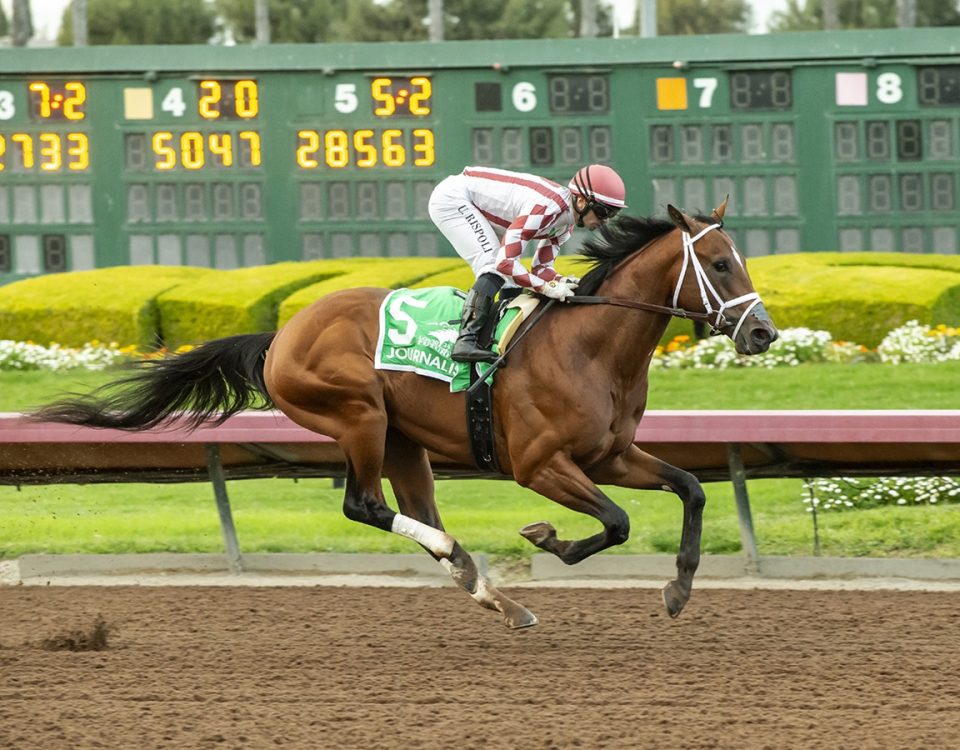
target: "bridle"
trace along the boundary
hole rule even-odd
[[[673,306],[677,306],[679,296],[688,267],[693,267],[701,298],[707,315],[715,314],[716,318],[711,328],[719,333],[731,322],[723,312],[728,308],[732,308],[747,302],[752,302],[741,314],[730,336],[731,339],[735,339],[746,317],[760,301],[759,293],[755,292],[745,294],[732,300],[724,301],[714,288],[702,266],[694,250],[695,242],[711,231],[720,228],[722,224],[711,224],[692,237],[684,230],[681,235],[683,243],[684,259],[673,297]],[[743,264],[738,253],[734,250],[733,256],[743,269]],[[713,301],[719,305],[715,312],[707,293],[713,296]]]
[[[722,227],[722,223],[710,224],[692,237],[688,231],[681,231],[683,250],[682,266],[672,298],[673,306],[666,306],[620,298],[596,296],[573,296],[566,299],[566,304],[605,304],[640,309],[705,323],[711,327],[711,335],[728,334],[731,339],[735,339],[747,316],[761,301],[758,292],[748,293],[734,299],[725,301],[714,288],[694,250],[695,243],[711,231]],[[689,268],[693,269],[704,308],[704,313],[690,311],[678,306],[679,295]],[[728,317],[725,311],[747,302],[751,303],[736,320]],[[743,264],[735,250],[734,257],[742,268]]]

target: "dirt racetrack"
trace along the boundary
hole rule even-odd
[[[455,589],[363,588],[0,587],[0,749],[15,750],[186,748],[804,748],[957,748],[960,744],[960,604],[957,593],[820,591],[700,590],[676,622],[663,615],[658,592],[647,589],[522,589],[512,593],[541,617],[539,627],[508,632],[496,618]],[[51,650],[45,641],[92,629],[99,614],[110,629],[106,651]]]

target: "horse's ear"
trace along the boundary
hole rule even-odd
[[[689,233],[693,233],[693,221],[677,208],[671,204],[667,204],[667,210],[668,214],[676,226]]]
[[[724,199],[720,205],[712,211],[712,215],[722,226],[722,222],[728,202],[729,198],[729,193]]]

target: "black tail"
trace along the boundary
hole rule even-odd
[[[271,405],[264,381],[264,357],[275,335],[271,332],[234,336],[210,341],[188,352],[160,359],[139,361],[130,366],[134,372],[98,388],[88,395],[57,401],[30,414],[32,420],[59,422],[93,427],[140,430],[154,427],[173,417],[179,417],[178,423],[194,428],[208,421],[220,424],[233,414],[248,408],[267,408]]]

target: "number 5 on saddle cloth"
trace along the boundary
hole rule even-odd
[[[422,289],[399,289],[388,294],[381,305],[379,315],[379,334],[375,357],[376,369],[407,371],[448,382],[453,393],[467,390],[467,425],[475,462],[479,468],[499,472],[493,438],[491,387],[494,375],[485,376],[491,365],[487,363],[455,363],[450,357],[457,336],[464,299],[463,292],[453,287],[435,287]],[[537,307],[540,300],[533,295],[523,294],[501,304],[497,314],[490,319],[497,322],[495,331],[483,331],[481,337],[493,336],[492,351],[501,355],[521,324]],[[470,388],[482,378],[484,384]]]

